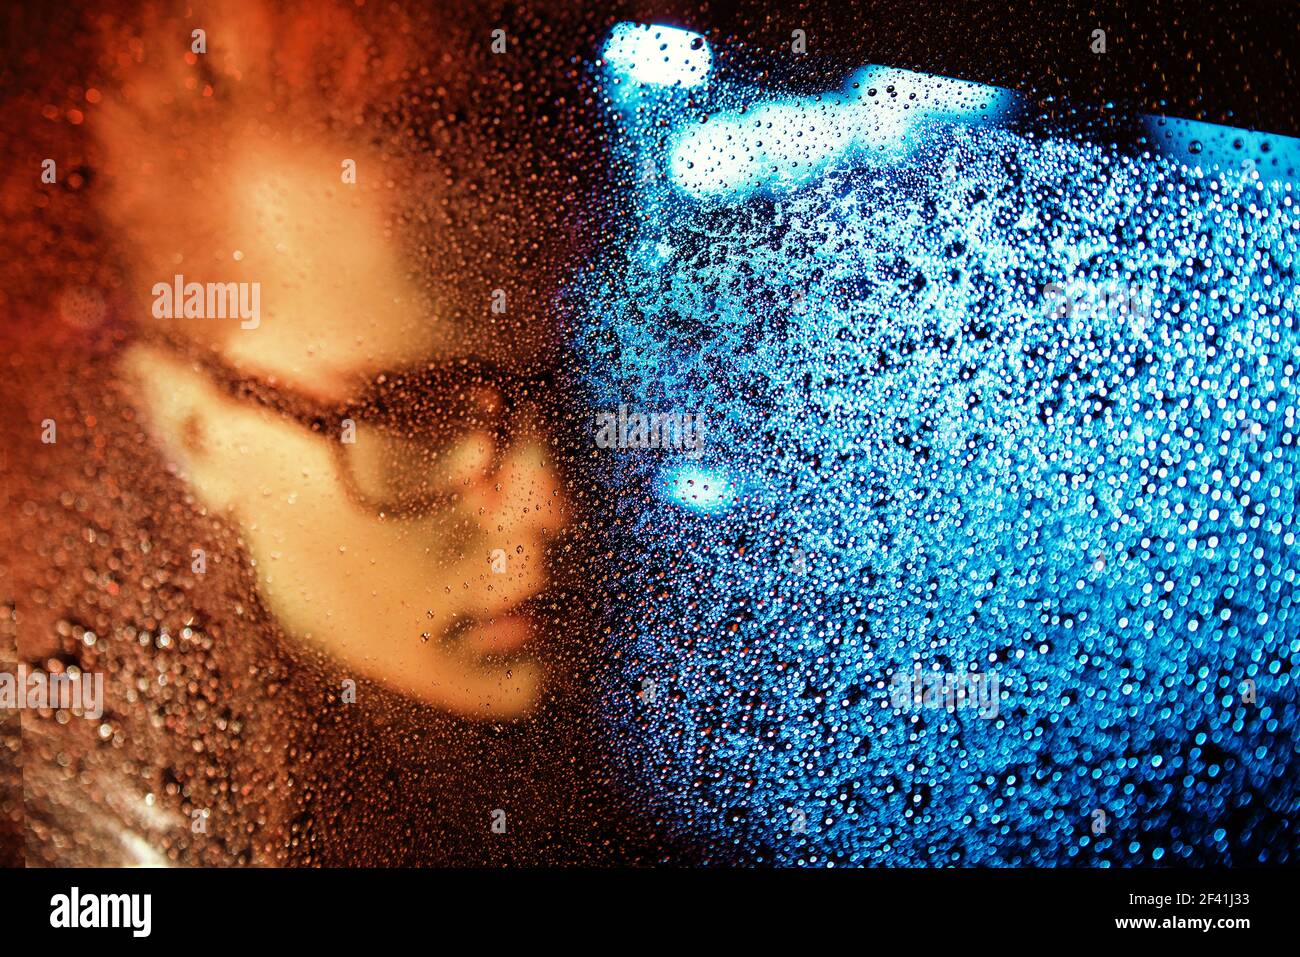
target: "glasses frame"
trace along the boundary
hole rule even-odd
[[[534,400],[554,387],[553,377],[548,373],[523,375],[476,356],[465,356],[377,373],[363,391],[337,403],[317,399],[274,379],[248,373],[218,355],[215,349],[168,337],[161,340],[168,350],[198,367],[232,399],[261,407],[327,440],[338,472],[350,501],[373,514],[403,517],[423,514],[450,496],[430,494],[413,502],[384,500],[368,494],[357,479],[346,442],[342,440],[344,424],[350,421],[408,438],[404,431],[417,423],[392,423],[374,410],[383,408],[384,395],[400,394],[432,376],[445,375],[465,385],[486,386],[495,390],[504,406],[498,416],[495,452],[491,468],[495,470],[513,437],[514,416],[521,400]]]

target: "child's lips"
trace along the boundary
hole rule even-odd
[[[463,645],[475,654],[504,654],[512,652],[524,645],[532,636],[534,628],[532,619],[524,614],[495,619],[472,626],[462,636]]]

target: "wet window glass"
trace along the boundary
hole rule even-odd
[[[125,866],[503,865],[1132,866],[1295,863],[1297,256],[1300,234],[1294,6],[1242,3],[1227,22],[1199,8],[1005,4],[494,4],[240,3],[82,4],[4,10],[0,478],[0,864]]]

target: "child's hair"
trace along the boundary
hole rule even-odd
[[[202,0],[146,3],[98,4],[36,14],[24,25],[37,39],[3,74],[10,92],[0,104],[0,143],[12,160],[0,185],[0,342],[16,346],[111,348],[130,336],[133,324],[122,317],[138,312],[126,269],[137,244],[137,230],[157,221],[176,184],[199,185],[197,173],[222,140],[254,138],[273,123],[279,136],[292,137],[333,130],[376,141],[392,134],[391,117],[402,114],[401,99],[416,83],[432,84],[441,59],[420,49],[420,37],[435,29],[432,12],[422,21],[390,4],[366,5],[348,0]]]

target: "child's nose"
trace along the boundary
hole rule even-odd
[[[465,489],[461,499],[463,506],[488,535],[515,540],[530,539],[545,532],[556,532],[565,525],[567,508],[558,470],[539,435],[525,432],[506,452],[499,467]]]

